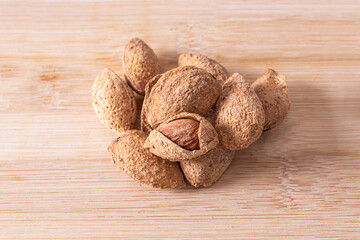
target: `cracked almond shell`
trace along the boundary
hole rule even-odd
[[[145,87],[148,81],[156,75],[163,71],[158,59],[154,52],[145,42],[138,38],[132,38],[125,46],[123,57],[123,67],[125,75],[125,78],[132,89],[140,95],[144,95]]]
[[[205,154],[216,147],[219,143],[216,131],[210,122],[205,119],[197,114],[187,113],[180,113],[161,124],[157,129],[151,131],[144,145],[145,148],[149,148],[150,152],[162,158],[167,159],[170,161],[186,161],[190,159],[196,158],[200,156]],[[195,120],[199,122],[198,136],[199,146],[200,148],[197,150],[188,150],[180,146],[168,138],[162,133],[158,130],[172,122],[179,119],[191,119]]]
[[[185,186],[183,175],[179,167],[178,163],[171,162],[156,156],[149,152],[149,150],[144,148],[143,145],[147,137],[146,133],[136,130],[130,130],[123,133],[108,147],[108,151],[111,156],[114,163],[123,171],[128,175],[141,183],[157,188],[180,188]]]
[[[275,128],[281,124],[286,117],[290,109],[291,104],[287,85],[285,80],[285,76],[278,73],[272,69],[265,69],[262,76],[257,79],[252,85],[262,104],[264,109],[265,114],[265,118],[264,131],[269,131]]]
[[[226,170],[231,163],[234,157],[235,151],[227,149],[223,145],[219,144],[213,149],[207,153],[197,158],[186,161],[180,162],[180,165],[184,175],[191,185],[198,187],[202,186],[206,187],[210,186],[218,180]],[[216,114],[214,110],[209,110],[205,117],[211,124],[215,124],[216,118]]]
[[[231,76],[228,72],[225,67],[224,67],[216,61],[203,55],[197,54],[187,53],[185,53],[180,55],[178,60],[178,64],[180,67],[183,66],[189,65],[197,67],[205,70],[215,77],[218,80],[222,83],[223,83]]]
[[[239,150],[247,147],[259,138],[262,132],[265,120],[264,110],[260,101],[254,90],[246,80],[239,74],[235,73],[224,83],[222,92],[217,102],[216,109],[217,114],[216,123],[216,130],[218,131],[220,143],[221,143],[227,148],[233,150]]]
[[[143,104],[142,123],[142,130],[149,131],[158,127],[163,122],[177,114],[183,112],[196,113],[203,116],[213,106],[221,91],[221,84],[214,77],[204,70],[193,66],[187,66],[183,67],[179,67],[162,74],[160,77],[150,90],[146,99]]]
[[[129,129],[133,128],[136,118],[136,103],[134,95],[131,89],[124,80],[120,78],[117,74],[110,69],[106,68],[98,75],[92,87],[92,101],[93,107],[102,123],[105,125],[115,133],[118,134]]]

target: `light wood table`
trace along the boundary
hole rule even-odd
[[[360,239],[360,1],[218,1],[113,1],[103,2],[81,1],[0,1],[0,239],[141,239],[145,238],[218,239]],[[144,39],[156,52],[167,70],[176,66],[178,54],[185,52],[201,53],[216,59],[232,72],[239,72],[252,83],[266,67],[271,67],[286,75],[292,102],[292,109],[286,121],[274,132],[264,135],[249,148],[238,152],[231,166],[219,181],[210,188],[187,188],[180,190],[159,190],[140,185],[119,170],[109,158],[106,149],[109,143],[116,137],[99,122],[91,106],[91,86],[97,74],[106,66],[121,74],[121,54],[125,43],[134,36]]]

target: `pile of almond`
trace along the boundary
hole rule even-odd
[[[224,67],[214,60],[202,55],[186,53],[179,56],[177,68],[164,72],[154,51],[142,40],[135,38],[126,44],[123,56],[124,79],[109,69],[102,70],[93,84],[92,95],[93,106],[101,122],[119,136],[108,148],[112,161],[127,174],[142,183],[159,188],[180,188],[186,186],[184,176],[190,184],[196,187],[203,186],[208,187],[218,180],[232,162],[235,151],[248,147],[260,137],[263,132],[275,129],[286,117],[290,108],[290,100],[284,76],[271,69],[265,69],[264,73],[251,85],[238,73],[230,75]],[[137,110],[134,92],[144,96],[141,114],[141,130],[134,129],[137,114]]]

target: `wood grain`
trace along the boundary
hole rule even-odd
[[[104,2],[86,1],[0,1],[0,239],[144,239],[186,238],[191,239],[359,239],[360,231],[360,1],[354,1],[264,1],[108,1]],[[291,95],[292,107],[290,114],[278,130],[265,135],[249,148],[238,152],[228,171],[212,188],[190,188],[174,191],[158,190],[139,185],[115,167],[109,158],[105,148],[116,137],[99,122],[91,106],[90,91],[91,85],[97,74],[107,66],[121,74],[121,52],[126,41],[135,36],[142,38],[154,48],[166,70],[176,66],[177,56],[183,52],[196,52],[215,58],[232,72],[239,72],[252,83],[265,67],[271,67],[286,75]]]

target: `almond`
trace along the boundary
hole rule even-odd
[[[123,171],[131,177],[140,182],[157,188],[180,188],[185,186],[183,175],[178,164],[158,157],[149,152],[149,150],[143,147],[147,134],[137,130],[131,130],[123,133],[108,147],[108,151],[114,163]]]
[[[158,130],[161,133],[169,139],[181,147],[188,150],[199,150],[199,141],[198,137],[199,123],[198,121],[191,119],[178,119],[159,127]]]
[[[187,53],[179,55],[178,64],[180,67],[188,65],[194,66],[205,70],[211,74],[213,76],[219,81],[223,84],[230,76],[230,75],[226,69],[225,67],[224,67],[216,61],[203,55],[197,54]]]
[[[181,161],[180,165],[184,175],[191,185],[198,187],[202,186],[207,187],[211,186],[215,182],[219,179],[229,166],[234,158],[235,151],[227,149],[221,143],[218,146],[207,153],[199,157],[185,161]],[[215,125],[216,117],[216,112],[213,110],[209,110],[205,117],[211,124]]]
[[[246,80],[239,74],[235,72],[223,85],[223,89],[216,105],[216,128],[219,134],[220,142],[227,148],[233,150],[239,150],[247,147],[259,138],[262,132],[265,120],[264,110],[260,101],[254,90]]]
[[[221,88],[221,84],[205,70],[192,66],[186,66],[171,70],[161,75],[161,76],[156,82],[150,90],[146,99],[143,104],[142,123],[142,130],[149,131],[158,127],[162,123],[171,117],[182,112],[196,113],[203,116],[214,104],[220,93]]]
[[[193,159],[205,154],[217,146],[219,142],[216,131],[212,125],[203,117],[197,114],[183,112],[171,118],[163,123],[157,128],[151,131],[145,142],[144,147],[149,149],[152,153],[162,158],[172,161],[186,161],[189,159]]]
[[[136,103],[134,95],[132,91],[125,81],[110,69],[106,68],[97,77],[92,88],[92,101],[94,109],[102,123],[115,133],[118,134],[129,129],[133,128],[136,118]]]
[[[219,144],[216,148],[205,154],[197,158],[186,161],[180,162],[181,168],[186,178],[190,184],[196,187],[202,186],[207,187],[211,186],[215,182],[219,179],[229,166],[233,159],[235,152],[224,147],[223,145]]]
[[[252,85],[262,104],[264,109],[265,114],[265,118],[264,131],[269,131],[274,129],[281,124],[288,114],[291,104],[287,85],[285,80],[285,76],[278,73],[272,69],[265,69],[262,76],[257,79]]]
[[[155,53],[145,42],[138,38],[132,38],[125,46],[123,57],[123,67],[126,79],[132,89],[140,95],[144,95],[145,87],[148,81],[156,75],[163,71],[161,66]]]

